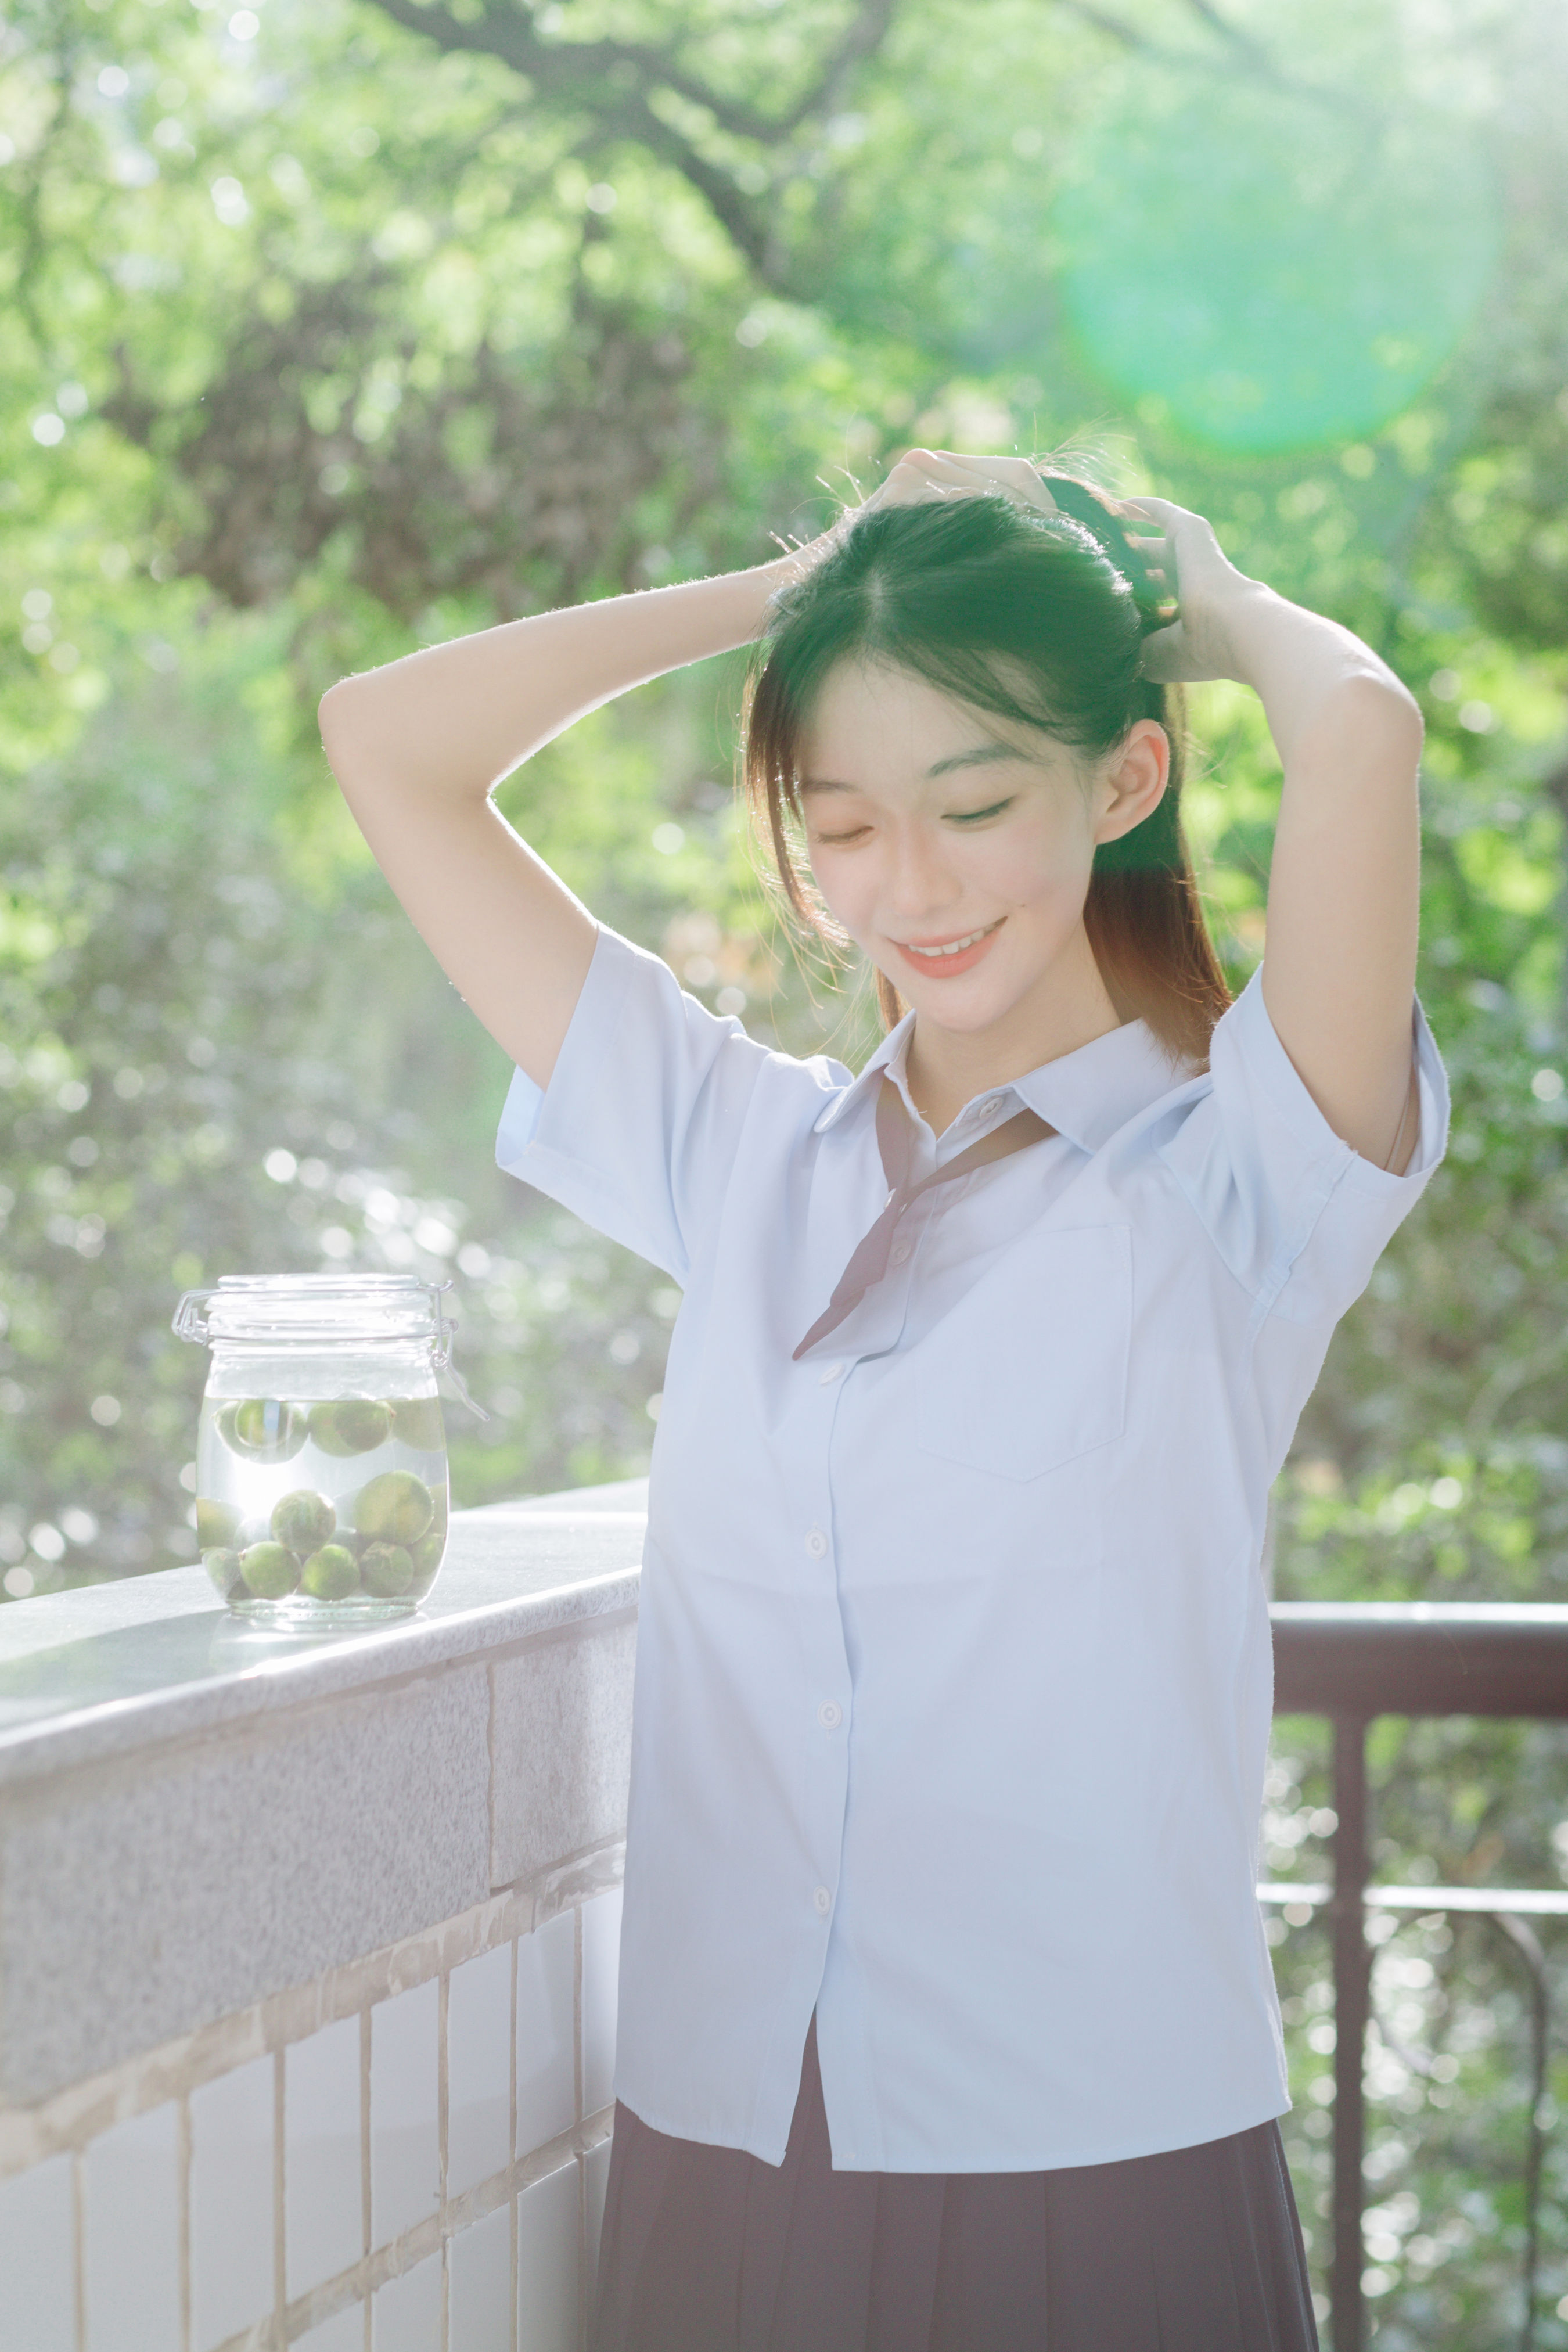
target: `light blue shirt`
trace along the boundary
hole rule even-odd
[[[868,2170],[1018,2170],[1098,2163],[1199,2143],[1252,2126],[1289,2107],[1276,1989],[1254,1888],[1273,1675],[1261,1558],[1268,1496],[1335,1327],[1443,1154],[1448,1090],[1424,1015],[1414,1009],[1421,1139],[1407,1175],[1376,1170],[1331,1132],[1275,1035],[1257,975],[1216,1027],[1209,1072],[1171,1064],[1144,1024],[1130,1024],[971,1103],[940,1139],[919,1118],[902,1077],[912,1015],[887,1036],[865,1070],[772,1052],[682,992],[665,963],[604,929],[548,1089],[515,1075],[497,1141],[500,1163],[682,1285],[654,1449],[638,1639],[616,2093],[658,2131],[783,2160],[813,2009],[835,2167]],[[916,1120],[919,1175],[1027,1105],[1058,1135],[919,1197],[900,1226],[885,1278],[798,1363],[791,1358],[887,1197],[874,1118],[884,1067]]]

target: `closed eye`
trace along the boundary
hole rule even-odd
[[[1016,796],[1013,795],[991,806],[977,811],[948,813],[950,821],[962,825],[973,825],[998,815],[1013,805]]]
[[[1015,804],[1017,795],[1011,795],[998,803],[976,811],[947,813],[945,820],[956,825],[970,828],[1000,815]],[[835,833],[818,832],[815,837],[818,845],[846,845],[860,838],[869,830],[867,826],[861,825],[844,832]]]

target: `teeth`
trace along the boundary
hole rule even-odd
[[[910,947],[907,951],[933,960],[942,956],[952,956],[963,951],[985,936],[992,926],[987,926],[969,935],[965,938],[940,948],[931,949]]]

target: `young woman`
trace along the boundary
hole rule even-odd
[[[1410,695],[1355,637],[1234,571],[1201,519],[1156,499],[1121,509],[1024,461],[911,451],[870,501],[803,551],[742,572],[551,613],[429,650],[334,687],[321,707],[330,761],[387,877],[448,974],[518,1066],[498,1146],[501,1162],[681,1284],[653,1465],[639,1634],[614,2140],[594,2342],[604,2352],[1300,2352],[1316,2337],[1278,2116],[1289,2105],[1272,1976],[1254,1889],[1272,1684],[1261,1553],[1267,1497],[1332,1332],[1442,1154],[1447,1088],[1415,992],[1419,719]],[[581,714],[658,673],[757,639],[745,762],[792,903],[875,966],[889,1032],[863,1071],[772,1053],[682,992],[661,961],[599,926],[490,806],[495,782]],[[1179,826],[1179,680],[1220,677],[1259,693],[1285,769],[1262,969],[1232,1005],[1206,939]]]

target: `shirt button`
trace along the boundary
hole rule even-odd
[[[826,1386],[837,1381],[844,1370],[843,1361],[835,1361],[823,1367],[819,1373],[819,1384]]]
[[[906,1261],[910,1254],[910,1244],[900,1240],[893,1245],[889,1252],[889,1263],[899,1265]]]
[[[817,1710],[818,1721],[825,1730],[831,1731],[837,1728],[843,1719],[843,1711],[838,1703],[829,1700],[823,1703]]]
[[[805,1537],[805,1547],[812,1557],[822,1558],[828,1549],[827,1536],[818,1528],[812,1528]]]
[[[814,1903],[818,1915],[826,1918],[832,1908],[832,1895],[827,1888],[819,1886],[816,1891],[814,1897]]]

